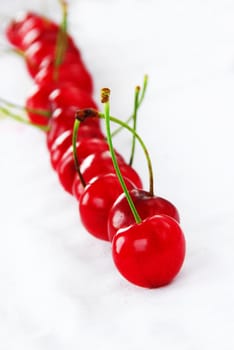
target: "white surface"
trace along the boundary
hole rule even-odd
[[[135,85],[140,84],[145,73],[150,75],[148,93],[139,115],[139,129],[148,146],[154,162],[157,192],[175,203],[180,210],[183,228],[187,239],[187,256],[182,272],[170,286],[156,290],[147,290],[130,285],[117,272],[112,262],[109,244],[95,239],[86,233],[80,224],[75,200],[62,190],[50,165],[43,135],[36,131],[9,121],[2,121],[0,125],[0,282],[0,350],[74,350],[108,349],[139,350],[153,348],[162,350],[233,349],[234,345],[234,253],[234,205],[233,125],[234,111],[234,4],[232,0],[177,1],[167,0],[91,1],[70,1],[70,29],[82,51],[94,79],[96,101],[101,87],[107,86],[112,89],[112,113],[123,118],[131,113]],[[32,84],[20,59],[11,55],[0,54],[0,96],[22,104]],[[31,8],[41,10],[57,19],[59,15],[56,1],[9,1],[0,4],[0,17],[13,16],[18,10]],[[135,164],[147,183],[144,159],[139,149]],[[122,154],[128,155],[129,145],[128,137],[122,136],[116,141]]]

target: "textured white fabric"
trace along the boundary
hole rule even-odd
[[[139,114],[138,130],[146,142],[154,163],[156,192],[174,202],[180,210],[183,228],[187,239],[187,254],[184,266],[180,274],[170,286],[156,290],[146,290],[130,284],[119,275],[112,262],[110,245],[88,235],[80,224],[76,201],[64,192],[51,168],[43,134],[31,128],[6,120],[0,124],[0,350],[81,350],[106,349],[139,350],[150,348],[163,350],[234,349],[234,303],[234,228],[234,156],[233,122],[234,118],[234,2],[229,0],[183,1],[162,0],[74,1],[70,2],[70,30],[81,50],[95,83],[95,100],[99,101],[99,89],[106,86],[112,89],[112,114],[124,119],[132,112],[134,86],[140,84],[145,73],[149,73],[149,88]],[[59,6],[55,0],[21,1],[9,0],[0,4],[1,29],[0,82],[0,96],[22,105],[32,83],[20,57],[2,52],[6,44],[2,34],[5,21],[22,9],[36,9],[59,20]],[[123,133],[115,139],[115,145],[127,159],[130,147],[130,139],[128,133]],[[144,158],[138,146],[135,162],[147,188],[147,170]]]

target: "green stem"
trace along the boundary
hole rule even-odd
[[[54,80],[57,81],[59,77],[59,66],[62,64],[67,47],[67,22],[68,10],[67,12],[68,5],[66,1],[64,0],[59,0],[59,2],[61,6],[63,15],[62,17],[62,21],[60,25],[57,37],[56,44],[55,54],[54,73]]]
[[[141,105],[144,99],[148,83],[148,75],[145,75],[144,78],[143,82],[143,86],[141,90],[141,96],[139,97],[138,104],[137,108],[139,108]],[[121,131],[122,127],[117,128],[115,131],[112,132],[112,137],[113,137]],[[133,119],[133,115],[132,115],[124,122],[127,124]]]
[[[133,128],[136,132],[137,114],[139,102],[138,104],[140,89],[140,88],[138,85],[135,89],[134,102],[133,119]],[[133,134],[132,143],[132,147],[130,156],[129,165],[131,165],[132,167],[135,152],[135,148],[136,140],[135,134]]]
[[[135,220],[137,224],[141,223],[141,219],[134,204],[126,185],[120,170],[114,150],[113,144],[112,141],[110,125],[110,112],[109,97],[106,101],[106,95],[104,101],[105,117],[105,123],[106,127],[107,139],[113,163],[114,169],[115,167],[116,174],[118,178],[126,197],[131,210]],[[107,91],[106,89],[105,93],[105,95]]]
[[[82,173],[81,175],[80,167],[77,155],[76,144],[77,140],[78,130],[80,123],[80,122],[77,118],[74,123],[72,139],[73,154],[75,167],[79,177],[80,181],[84,188],[85,186],[86,188],[86,183],[84,179]]]
[[[146,146],[144,142],[137,132],[131,127],[123,121],[114,117],[109,115],[109,120],[114,123],[126,129],[134,135],[136,139],[139,143],[142,148],[143,151],[146,158],[148,168],[149,178],[149,191],[152,196],[154,195],[154,179],[152,163],[151,159]],[[105,119],[105,115],[104,113],[100,113],[97,111],[93,109],[81,109],[83,110],[78,110],[76,113],[76,119],[77,119],[81,122],[82,122],[87,119],[85,118],[94,117],[104,119]],[[73,137],[76,139],[77,141],[77,137]]]
[[[31,123],[29,120],[25,119],[21,116],[15,114],[11,112],[5,108],[4,107],[0,107],[0,113],[1,113],[7,117],[9,117],[13,119],[18,122],[35,127],[39,129],[44,131],[48,131],[49,129],[49,127],[48,126],[44,126],[37,124]]]
[[[149,178],[149,191],[152,196],[154,195],[154,179],[152,162],[148,151],[146,146],[143,140],[140,136],[134,129],[124,122],[123,121],[112,116],[109,117],[110,121],[111,121],[119,125],[120,125],[121,128],[125,128],[126,129],[133,134],[138,141],[141,146],[146,158],[148,168]],[[105,115],[103,113],[99,113],[99,117],[103,119],[105,119]]]
[[[50,117],[50,112],[42,109],[37,109],[26,107],[19,105],[18,105],[0,97],[0,102],[4,103],[7,106],[11,108],[19,109],[24,111],[27,112],[37,114],[49,119]]]
[[[148,75],[145,75],[144,77],[142,91],[141,95],[138,102],[138,109],[139,107],[142,103],[144,99],[146,90],[147,89],[148,81]]]

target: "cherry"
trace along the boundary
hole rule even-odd
[[[75,114],[78,109],[87,108],[96,108],[96,105],[92,98],[84,91],[79,89],[72,84],[68,83],[64,83],[64,88],[67,88],[62,90],[59,88],[52,92],[49,98],[51,105],[52,110],[52,114],[49,123],[50,128],[47,134],[47,145],[50,150],[53,143],[58,136],[62,133],[67,130],[72,130],[73,128],[75,118]],[[90,118],[90,120],[85,121],[80,128],[79,133],[79,139],[83,138],[98,137],[103,138],[103,135],[99,127],[100,123],[98,118]],[[69,95],[69,90],[73,94],[74,98]],[[55,106],[60,106],[60,104],[62,108],[56,108],[54,111]]]
[[[32,44],[36,42],[40,42],[54,45],[56,43],[59,33],[60,28],[57,24],[51,23],[51,25],[47,27],[45,26],[44,28],[40,27],[34,27],[28,30],[22,40],[22,48],[24,51],[28,49]],[[74,49],[78,52],[79,52],[72,38],[67,34],[66,36],[69,47]]]
[[[56,40],[58,33],[58,27],[56,26],[53,28],[48,29],[50,30],[41,30],[43,29],[36,27],[37,28],[33,28],[27,31],[26,35],[23,37],[22,44],[24,51],[28,49],[32,44],[36,42],[40,42],[42,43],[44,42],[53,44],[57,41]]]
[[[170,217],[165,215],[156,215],[147,218],[140,223],[136,223],[118,231],[114,237],[112,243],[112,254],[115,265],[121,274],[129,281],[139,286],[150,288],[157,288],[169,284],[179,272],[183,263],[185,255],[185,240],[184,235],[178,223]]]
[[[50,103],[48,99],[48,95],[50,91],[50,90],[47,86],[43,86],[39,87],[38,85],[35,85],[30,93],[27,98],[25,104],[27,111],[29,119],[34,123],[42,125],[47,125],[49,121],[50,113],[51,115],[50,107]],[[39,114],[35,111],[39,110],[41,114]]]
[[[105,105],[105,118],[107,134],[107,139],[112,157],[115,170],[122,187],[135,221],[133,224],[117,231],[112,240],[112,254],[114,262],[118,270],[126,279],[135,284],[143,287],[152,288],[163,286],[171,282],[181,268],[185,257],[185,239],[182,231],[177,221],[167,215],[155,215],[149,216],[143,220],[139,214],[126,185],[113,149],[112,139],[110,129],[109,100],[110,90],[105,88],[102,92],[102,101]],[[151,186],[150,197],[153,193],[152,178],[150,182]],[[149,157],[148,162],[149,169],[151,169],[149,162]]]
[[[68,149],[60,159],[57,164],[56,171],[57,171],[60,182],[66,191],[73,194],[73,183],[76,173],[75,162],[74,164],[73,149],[71,145]],[[108,149],[108,145],[105,140],[90,138],[92,139],[87,138],[77,142],[76,147],[76,151],[78,158],[79,164],[82,164],[84,160],[92,154],[92,155],[98,152],[101,152]],[[81,187],[81,188],[83,192],[83,187]],[[79,180],[79,185],[81,185],[80,182]]]
[[[63,115],[62,111],[59,108],[52,113],[52,115],[55,119],[51,118],[49,121],[49,131],[47,132],[47,136],[46,140],[48,149],[50,150],[54,141],[55,141],[57,137],[65,131],[70,130],[73,128],[70,122],[66,122],[69,120],[64,120],[56,119],[58,115]],[[96,121],[93,122],[95,123],[83,124],[79,129],[78,136],[80,141],[81,140],[88,138],[97,138],[104,139],[104,136],[99,126],[96,125]]]
[[[91,76],[87,69],[79,62],[68,64],[60,64],[57,71],[58,76],[60,81],[64,81],[76,84],[79,88],[91,94],[93,90],[93,84]],[[35,78],[35,82],[39,85],[54,82],[54,65],[49,65],[44,67],[36,74]]]
[[[136,208],[142,220],[143,219],[155,215],[164,214],[169,216],[173,218],[178,222],[180,221],[179,214],[175,206],[170,202],[162,197],[154,196],[149,192],[141,189],[132,189],[129,193]],[[108,220],[108,224],[109,240],[111,241],[119,229],[124,228],[128,226],[134,224],[135,220],[125,195],[123,194],[118,197],[110,210]]]
[[[115,174],[115,170],[113,165],[112,158],[109,151],[102,151],[104,152],[99,152],[91,154],[83,160],[83,161],[80,165],[80,171],[86,183],[87,183],[93,178],[97,176],[102,175],[109,173]],[[133,183],[135,187],[141,188],[142,184],[141,180],[139,176],[135,170],[125,162],[122,156],[116,152],[115,153],[123,176],[127,178]],[[73,185],[73,193],[78,200],[80,196],[84,189],[82,185],[78,176],[76,176]]]
[[[6,29],[6,36],[9,42],[16,47],[24,51],[25,47],[24,39],[28,32],[33,29],[37,29],[41,33],[48,30],[53,30],[58,28],[58,26],[50,20],[33,12],[26,12],[17,17],[11,21],[8,25]]]
[[[43,40],[39,40],[34,42],[29,46],[25,52],[24,57],[26,61],[26,65],[29,73],[34,78],[41,69],[45,69],[46,67],[50,67],[50,69],[53,73],[54,67],[54,63],[56,56],[56,51],[57,45],[56,40],[53,42]],[[77,63],[81,64],[79,51],[73,46],[67,46],[63,59],[63,63],[66,67],[71,61],[73,64]]]
[[[93,179],[88,183],[80,197],[79,204],[79,211],[81,220],[83,224],[87,231],[96,237],[108,241],[107,220],[110,209],[115,200],[123,191],[118,179],[115,174],[106,174],[97,177]],[[125,177],[125,182],[128,189],[134,188],[134,184]],[[105,190],[110,189],[112,190]]]
[[[51,165],[55,170],[60,160],[69,147],[72,145],[72,130],[66,130],[57,137],[53,143],[50,149],[50,157]]]
[[[75,114],[78,109],[89,108],[97,109],[97,105],[93,100],[91,95],[85,91],[79,88],[78,84],[70,83],[61,83],[56,87],[54,83],[55,87],[49,96],[49,100],[51,104],[51,108],[54,110],[58,108],[63,109],[63,119],[66,112],[70,117],[71,111]],[[99,126],[99,118],[92,118],[92,125],[94,120],[96,120],[96,122]],[[72,126],[74,123],[74,114],[72,120]],[[85,124],[89,123],[89,119],[87,119]]]

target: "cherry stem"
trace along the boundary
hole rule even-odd
[[[109,116],[110,121],[111,121],[119,125],[120,125],[121,128],[125,128],[126,129],[133,134],[138,141],[141,146],[146,158],[148,168],[149,176],[149,191],[152,196],[154,195],[154,179],[152,162],[147,148],[143,140],[140,136],[134,129],[124,122],[112,116]],[[101,113],[99,113],[99,117],[103,119],[105,119],[105,115]]]
[[[137,140],[142,148],[143,151],[145,155],[147,163],[149,176],[149,191],[152,196],[154,195],[154,179],[152,163],[149,153],[145,144],[143,140],[135,130],[123,121],[114,117],[109,115],[109,120],[114,123],[119,125],[121,128],[125,128],[126,129],[134,135]],[[83,122],[87,118],[94,117],[98,118],[105,119],[105,114],[101,113],[100,113],[94,109],[80,109],[82,110],[77,110],[76,114],[76,118],[79,122]],[[77,136],[74,136],[74,144],[76,139],[77,142]],[[77,127],[76,133],[77,135],[78,128],[80,124]]]
[[[145,75],[144,77],[142,91],[141,95],[138,102],[138,109],[139,107],[142,103],[144,99],[148,83],[148,75]]]
[[[140,88],[138,85],[135,89],[134,102],[133,119],[133,127],[134,131],[136,131],[137,119],[137,114],[139,102],[138,103],[139,99]],[[133,163],[134,156],[135,152],[136,139],[135,134],[133,134],[132,143],[132,147],[130,156],[129,165],[132,165]]]
[[[29,125],[44,131],[48,131],[49,129],[49,127],[47,126],[43,126],[38,124],[32,123],[28,120],[24,118],[23,117],[18,115],[11,112],[7,109],[4,107],[0,107],[0,113],[2,113],[5,117],[9,117],[15,120],[15,121]]]
[[[74,125],[73,128],[72,140],[73,154],[74,162],[76,171],[77,171],[80,181],[84,188],[86,187],[86,183],[82,174],[80,170],[80,167],[77,154],[76,145],[77,140],[78,130],[80,124],[80,120],[79,119],[75,119]]]
[[[145,75],[144,78],[143,82],[143,86],[141,90],[141,96],[139,97],[138,104],[137,108],[139,108],[141,105],[144,99],[146,90],[147,89],[148,81],[148,75]],[[121,131],[122,127],[121,125],[120,127],[116,129],[116,130],[112,132],[112,137],[114,136]],[[133,115],[132,115],[124,122],[127,124],[133,119]]]
[[[13,108],[22,110],[26,112],[37,114],[49,119],[50,117],[50,112],[46,110],[42,109],[37,109],[26,107],[19,105],[18,105],[0,97],[0,102],[4,103],[6,106],[11,107]]]
[[[59,73],[58,69],[61,64],[62,64],[67,46],[67,23],[68,9],[68,5],[66,1],[64,0],[60,0],[59,2],[61,6],[63,15],[62,17],[62,21],[60,25],[58,33],[57,38],[55,53],[54,75],[54,80],[57,81]]]
[[[102,94],[101,92],[102,99],[101,103],[104,103],[105,123],[106,127],[107,139],[111,156],[112,158],[114,169],[115,167],[116,174],[124,192],[131,210],[135,220],[137,224],[141,223],[141,219],[134,204],[126,185],[123,177],[120,170],[114,150],[111,133],[110,124],[110,106],[109,102],[110,90],[106,88],[102,90]]]

